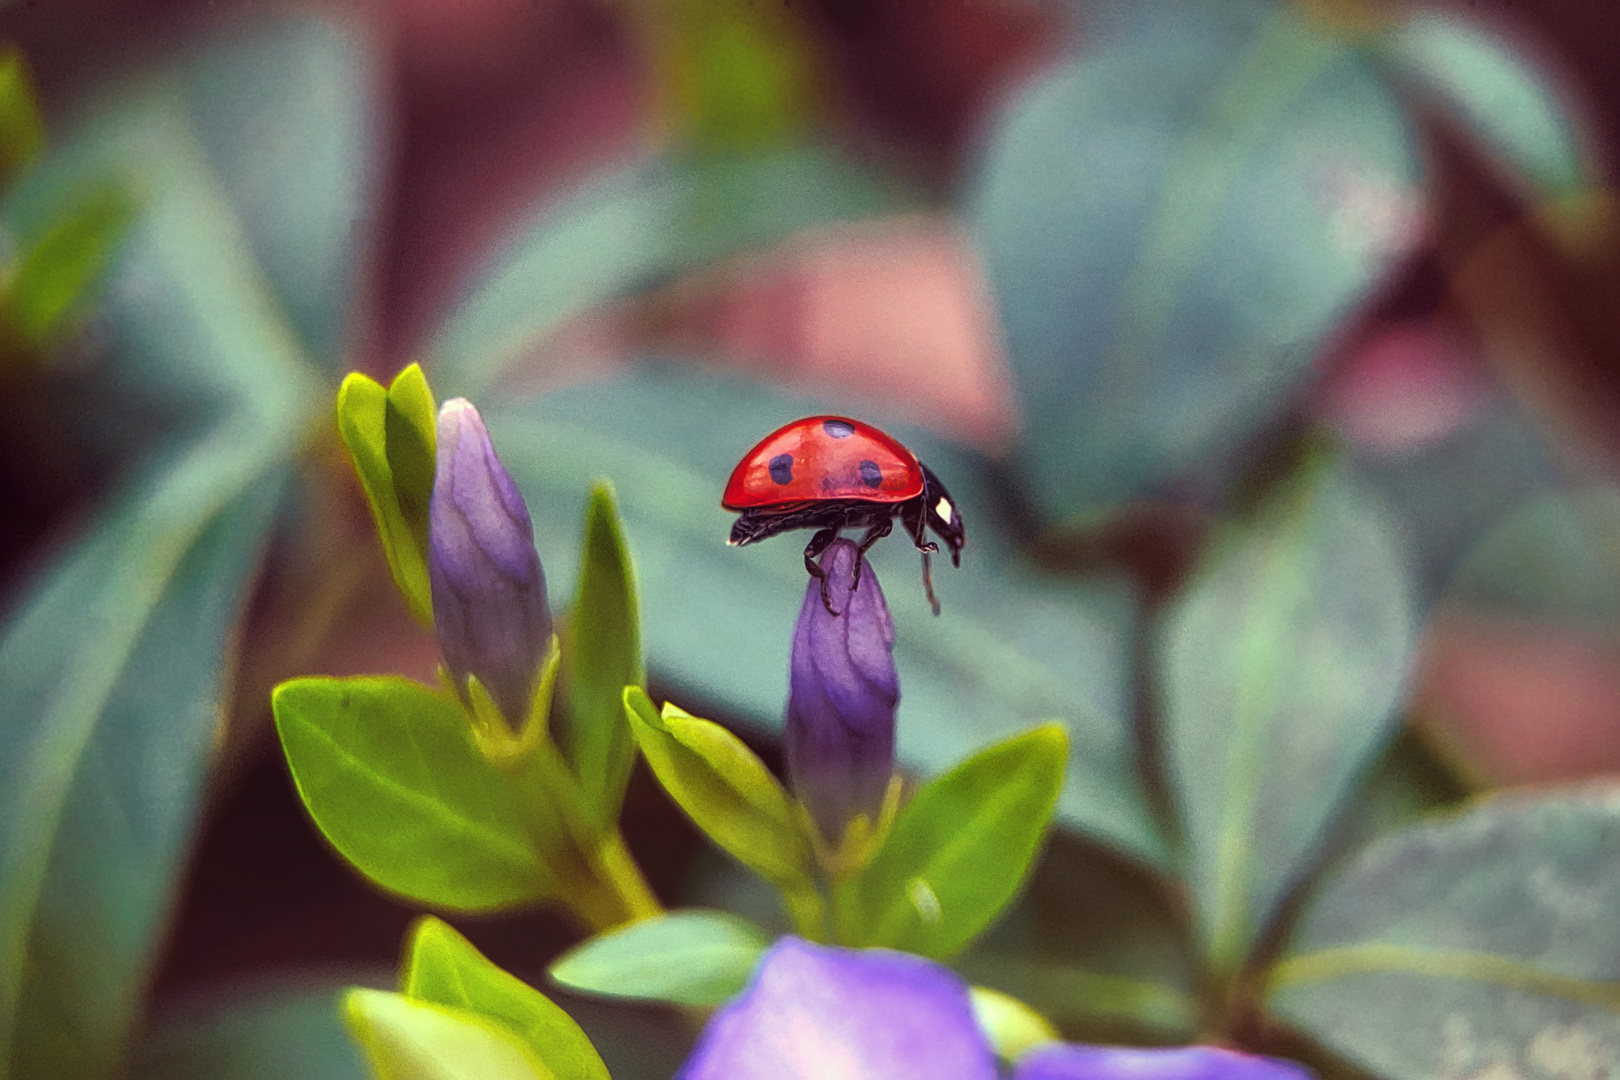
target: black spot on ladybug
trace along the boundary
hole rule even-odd
[[[861,481],[868,487],[876,489],[882,484],[882,473],[880,468],[874,461],[864,460],[859,465]]]
[[[854,434],[855,430],[854,426],[846,421],[831,419],[823,422],[824,431],[831,437],[840,439],[849,437]]]
[[[773,481],[779,485],[787,485],[792,479],[792,472],[794,460],[791,454],[784,453],[773,457],[769,463],[769,472]]]

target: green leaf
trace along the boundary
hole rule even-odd
[[[965,187],[1028,436],[1012,473],[1050,522],[1106,511],[1129,498],[1221,488],[1230,482],[1233,456],[1296,400],[1325,341],[1416,243],[1423,195],[1415,133],[1398,101],[1361,56],[1295,5],[1264,0],[1188,0],[1160,6],[1109,0],[1088,7],[1085,37],[1073,56],[1023,83],[989,124],[986,150]]]
[[[644,684],[634,571],[611,485],[601,482],[593,488],[587,509],[577,597],[569,625],[571,636],[567,753],[582,786],[589,821],[601,829],[616,821],[635,755],[636,742],[624,710],[624,687]]]
[[[1011,1062],[1035,1047],[1060,1040],[1060,1036],[1050,1022],[1026,1004],[1011,996],[991,988],[975,986],[970,991],[972,1008],[979,1027],[999,1057]]]
[[[6,295],[6,304],[13,324],[29,343],[37,347],[47,342],[70,315],[83,305],[93,287],[100,283],[112,261],[119,242],[137,211],[128,190],[108,183],[85,192],[70,203],[45,235],[22,254]]]
[[[380,1080],[552,1080],[554,1074],[545,1068],[519,1040],[500,1025],[471,1012],[415,1001],[397,993],[353,988],[344,998],[345,1018],[356,1040],[361,1044]]]
[[[925,784],[899,815],[886,841],[863,872],[835,887],[835,901],[841,940],[852,946],[883,946],[943,959],[961,950],[1000,913],[1025,881],[1046,831],[1063,781],[1068,745],[1063,727],[1053,722],[981,751],[951,771]]]
[[[728,730],[714,722],[694,717],[668,702],[660,714],[645,693],[636,687],[626,687],[623,699],[634,733],[651,770],[669,795],[716,844],[783,890],[797,892],[811,889],[810,849],[794,805],[784,788],[752,751]]]
[[[1286,893],[1317,856],[1317,843],[1363,772],[1393,733],[1415,634],[1406,572],[1395,530],[1383,512],[1333,458],[1319,454],[1263,507],[1253,526],[1215,547],[1189,587],[1167,611],[1161,628],[1158,672],[1166,760],[1189,842],[1187,875],[1207,956],[1222,971],[1237,966]]]
[[[525,1042],[533,1054],[561,1080],[608,1080],[607,1070],[586,1036],[567,1013],[534,988],[490,962],[448,924],[429,916],[416,923],[410,938],[401,990],[410,999],[462,1009],[495,1022]]]
[[[413,364],[401,371],[388,389],[358,371],[347,375],[336,398],[336,424],[366,494],[394,580],[416,618],[425,626],[433,626],[431,590],[427,567],[429,510],[435,470],[436,410],[433,396],[418,365]]]
[[[128,1077],[135,1080],[372,1080],[372,1074],[340,1019],[341,987],[300,985],[293,988],[256,987],[247,992],[210,993],[191,1007],[159,1016],[137,1050]]]
[[[1352,1062],[1391,1080],[1480,1075],[1523,1076],[1599,1075],[1620,1057],[1620,825],[1620,788],[1607,784],[1555,791],[1498,796],[1464,813],[1427,822],[1380,841],[1322,883],[1303,915],[1287,957],[1272,970],[1267,1002],[1277,1015]]]
[[[1535,56],[1484,26],[1452,12],[1421,10],[1382,35],[1373,54],[1418,92],[1441,105],[1459,123],[1532,199],[1556,199],[1592,189],[1592,150],[1576,123],[1576,110],[1557,73],[1538,63]]]
[[[547,211],[500,256],[444,328],[428,356],[437,381],[453,393],[479,400],[504,369],[523,357],[569,317],[744,248],[774,242],[813,225],[892,212],[913,204],[893,180],[820,145],[795,144],[752,153],[684,156],[650,160],[615,174],[594,177],[590,184]]]
[[[0,49],[0,182],[9,182],[17,172],[32,162],[43,149],[45,141],[45,127],[32,77],[20,49],[12,44]]]
[[[746,920],[722,911],[687,909],[632,923],[589,939],[552,962],[548,974],[561,985],[583,993],[667,1002],[703,1007],[716,1007],[743,990],[769,941],[763,930]]]
[[[463,708],[447,696],[399,677],[319,678],[296,679],[277,686],[272,699],[277,728],[299,794],[321,832],[345,858],[377,885],[417,902],[458,910],[490,910],[538,901],[553,892],[556,885],[544,855],[552,838],[535,835],[540,813],[507,775],[493,767],[475,747]]]
[[[741,455],[772,427],[837,406],[710,375],[643,369],[629,376],[490,409],[485,416],[505,462],[527,497],[550,582],[568,583],[577,572],[578,499],[597,476],[611,475],[628,534],[636,538],[637,587],[647,668],[653,675],[766,728],[780,728],[786,694],[791,630],[806,588],[803,567],[776,545],[794,546],[794,536],[736,549],[723,544],[733,517],[717,505],[728,476]],[[1135,753],[1130,645],[1135,636],[1140,604],[1125,582],[1099,575],[1080,581],[1038,571],[1022,556],[1008,516],[994,512],[1005,490],[997,466],[920,430],[882,422],[944,480],[967,518],[970,541],[959,569],[936,561],[933,575],[945,612],[935,619],[922,593],[918,555],[900,536],[877,544],[868,558],[882,581],[896,627],[895,658],[904,687],[897,720],[901,765],[927,775],[946,770],[976,750],[1048,717],[1061,717],[1070,731],[1070,782],[1059,799],[1059,819],[1152,866],[1167,867],[1174,861],[1142,793]],[[680,440],[661,435],[673,415],[684,417]]]

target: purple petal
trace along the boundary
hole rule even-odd
[[[534,679],[552,632],[543,571],[533,544],[531,521],[521,495],[498,458],[477,409],[463,398],[446,401],[439,414],[436,471],[430,511],[429,570],[436,633],[443,656],[459,687],[476,674],[510,721],[517,723],[526,714]]]
[[[830,613],[822,601],[821,582],[810,579],[792,641],[789,700],[785,727],[788,771],[796,795],[808,807],[822,833],[833,844],[841,840],[844,826],[857,812],[877,817],[894,769],[895,713],[900,692],[892,655],[894,628],[874,570],[863,561],[859,585],[852,591],[850,587],[859,553],[853,541],[840,539],[827,549],[819,563],[827,576],[829,596],[838,615]]]
[[[766,952],[748,990],[713,1015],[678,1080],[996,1080],[994,1057],[975,1023],[966,987],[949,970],[917,957],[885,950],[847,950],[810,944],[787,936]]]
[[[1297,1063],[1207,1046],[1161,1049],[1094,1047],[1066,1044],[1038,1048],[1020,1059],[1013,1080],[1312,1080],[1313,1073]]]

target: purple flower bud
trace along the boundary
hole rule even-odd
[[[748,989],[713,1015],[678,1080],[807,1080],[837,1077],[841,1080],[995,1080],[997,1073],[992,1051],[975,1023],[966,986],[948,970],[918,957],[886,950],[848,950],[815,945],[787,936],[766,951]]]
[[[824,551],[819,564],[825,573],[827,593],[838,615],[830,613],[823,601],[822,582],[811,578],[792,639],[786,726],[787,770],[796,795],[806,805],[824,837],[834,846],[841,841],[847,822],[862,811],[876,821],[894,770],[895,714],[899,696],[898,680],[891,653],[894,637],[893,625],[876,576],[852,541],[840,539]],[[857,588],[850,589],[858,559],[863,565]]]
[[[1161,1049],[1114,1048],[1059,1044],[1036,1049],[1020,1058],[1013,1080],[1311,1080],[1313,1073],[1296,1063],[1207,1046]]]
[[[444,660],[459,687],[464,688],[468,677],[475,674],[511,723],[519,724],[527,713],[533,685],[553,630],[542,567],[534,547],[531,521],[521,494],[498,459],[480,415],[472,403],[460,398],[444,402],[438,417],[436,470],[431,501],[428,563],[435,630]]]

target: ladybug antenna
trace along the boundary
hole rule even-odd
[[[923,580],[927,597],[935,617],[939,616],[941,612],[941,606],[935,594],[931,578],[931,569],[929,553],[925,551],[921,554],[923,569]]]

